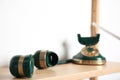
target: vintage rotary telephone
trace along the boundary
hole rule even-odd
[[[105,57],[104,57],[100,54],[98,48],[94,45],[97,45],[99,41],[100,35],[101,34],[96,34],[96,36],[92,37],[81,37],[81,35],[80,34],[76,35],[78,36],[78,40],[80,44],[85,45],[85,46],[79,53],[74,56],[73,57],[72,59],[62,60],[57,63],[62,64],[69,63],[73,62],[72,63],[80,64],[95,65],[102,65],[106,63],[106,61]]]
[[[99,65],[107,63],[106,62],[105,58],[100,54],[98,48],[97,50],[96,46],[93,46],[97,44],[99,40],[100,34],[96,34],[96,36],[92,37],[81,37],[79,33],[78,35],[78,40],[80,44],[85,45],[85,47],[80,51],[82,52],[80,52],[76,55],[73,57],[73,63],[82,64],[97,65],[95,64]]]

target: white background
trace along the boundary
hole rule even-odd
[[[78,53],[84,46],[78,43],[77,39],[77,35],[78,33],[82,35],[83,36],[90,36],[91,11],[91,0],[0,0],[0,66],[4,66],[9,65],[9,62],[12,56],[17,55],[21,55],[34,54],[36,50],[48,50],[56,52],[62,60],[66,52],[64,46],[63,48],[63,43],[66,43],[68,51],[68,58],[72,58],[72,56]],[[108,30],[116,34],[116,35],[120,35],[119,26],[120,28],[120,0],[100,0],[100,20],[99,24]],[[99,30],[101,35],[100,37],[99,48],[101,54],[107,58],[107,61],[116,61],[120,62],[120,44],[119,40],[118,40],[101,30]],[[120,74],[116,74],[112,75],[108,75],[100,77],[104,80],[120,80]]]

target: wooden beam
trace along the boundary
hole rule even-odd
[[[96,36],[96,35],[98,32],[98,28],[97,28],[94,26],[92,24],[94,22],[98,24],[99,20],[99,0],[92,0],[92,7],[91,18],[91,36]]]

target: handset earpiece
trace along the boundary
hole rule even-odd
[[[53,66],[57,64],[58,62],[58,57],[56,53],[51,51],[45,50],[38,50],[38,52],[37,50],[33,56],[34,58],[34,65],[39,69],[45,69],[45,68]]]
[[[9,68],[12,75],[18,78],[24,77],[28,77],[28,78],[32,77],[34,69],[34,60],[32,56],[33,55],[28,55],[24,56],[20,55],[15,55],[17,56],[13,56],[10,62],[10,64]]]

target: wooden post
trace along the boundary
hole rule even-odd
[[[98,28],[93,25],[93,22],[98,24],[99,20],[99,0],[92,0],[92,4],[91,17],[91,36],[96,36],[97,33],[99,33]],[[96,44],[95,47],[98,48],[98,44]]]
[[[92,25],[93,23],[94,22],[98,24],[99,20],[99,0],[92,0],[92,10],[91,14],[92,12],[91,17],[91,36],[96,36],[96,35],[98,32],[98,28]],[[90,80],[98,80],[98,78],[97,77],[94,77],[90,78]],[[94,46],[97,48],[98,46],[98,44]]]
[[[96,36],[96,35],[98,32],[98,28],[97,28],[94,26],[92,24],[94,22],[98,24],[99,20],[99,0],[92,0],[92,10],[91,14],[92,12],[91,16],[91,36]]]

